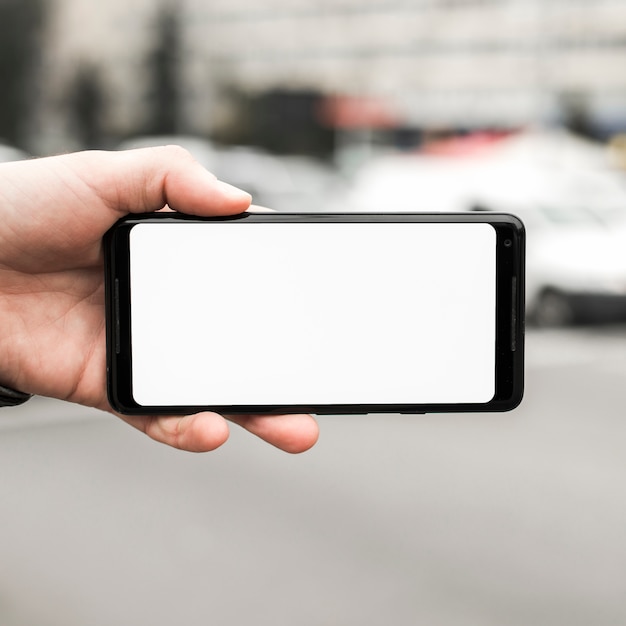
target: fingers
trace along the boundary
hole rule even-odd
[[[119,415],[123,420],[146,434],[154,440],[182,450],[193,452],[206,452],[214,450],[226,442],[229,435],[228,424],[223,416],[212,412],[204,412],[186,416],[135,416]],[[280,449],[290,453],[299,453],[308,450],[317,442],[319,435],[319,428],[314,418],[309,414],[255,415],[246,414],[227,416],[230,421],[239,425],[248,431]]]
[[[158,442],[168,445],[175,448],[191,452],[206,452],[214,450],[226,442],[229,436],[229,430],[227,422],[221,415],[211,412],[204,412],[186,416],[136,416],[118,415],[125,421]]]
[[[319,437],[319,428],[315,419],[309,414],[259,415],[243,414],[229,414],[227,418],[269,443],[289,453],[301,453],[311,448],[317,441]]]

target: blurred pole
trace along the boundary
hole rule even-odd
[[[148,133],[158,135],[176,134],[179,130],[182,93],[181,84],[182,48],[181,23],[180,11],[177,4],[165,2],[159,9],[155,31],[154,46],[147,59],[147,69],[150,81],[147,106]]]
[[[28,132],[36,105],[33,97],[36,92],[35,75],[34,69],[41,63],[41,34],[45,19],[44,6],[41,0],[0,0],[0,76],[2,80],[2,96],[0,100],[0,139],[25,149],[28,141]]]
[[[81,148],[86,149],[104,148],[103,118],[105,103],[104,89],[99,68],[90,64],[83,64],[78,67],[71,89],[69,105],[70,117]]]

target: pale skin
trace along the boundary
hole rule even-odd
[[[251,200],[249,194],[220,182],[181,148],[170,146],[120,152],[87,152],[0,165],[0,384],[29,393],[52,397],[113,412],[107,400],[105,381],[105,338],[102,236],[117,220],[127,214],[169,209],[195,215],[228,215],[248,210]],[[313,417],[307,414],[223,416],[209,411],[187,416],[119,417],[157,441],[188,451],[210,451],[222,445],[229,437],[228,419],[288,453],[307,451],[318,439],[318,427]]]

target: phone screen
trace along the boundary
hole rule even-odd
[[[492,223],[354,222],[279,222],[216,221],[196,223],[137,223],[129,233],[130,324],[132,396],[139,406],[316,405],[359,405],[489,403],[496,390],[496,279],[497,237]]]

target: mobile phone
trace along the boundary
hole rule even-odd
[[[207,409],[225,413],[305,411],[320,414],[506,411],[520,403],[523,391],[524,313],[524,225],[514,216],[502,214],[321,214],[245,213],[232,217],[200,218],[169,212],[130,216],[117,223],[105,236],[108,399],[115,410],[128,414],[183,414]]]

